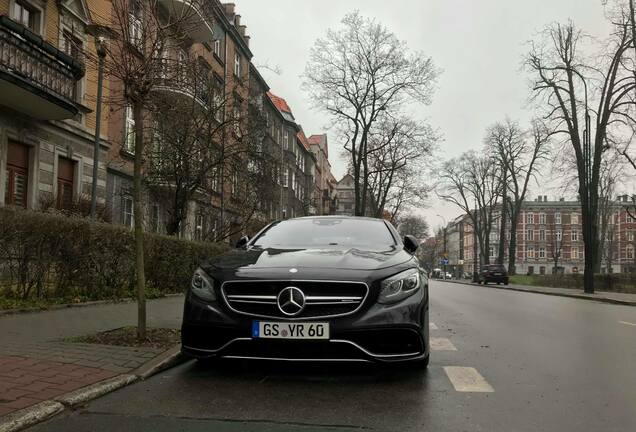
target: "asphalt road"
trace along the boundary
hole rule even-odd
[[[338,431],[361,430],[396,431],[560,431],[636,432],[636,308],[599,303],[591,301],[440,282],[435,282],[431,288],[431,334],[436,346],[427,372],[346,365],[329,366],[259,363],[205,367],[193,361],[101,398],[74,412],[66,413],[36,427],[32,431],[280,431]]]

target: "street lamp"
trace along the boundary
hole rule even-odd
[[[443,250],[444,248],[443,257],[443,280],[447,279],[446,278],[446,268],[448,259],[447,242],[447,223],[445,218],[439,214],[436,215],[441,218],[443,222]]]
[[[98,59],[98,78],[97,89],[96,112],[96,121],[94,137],[94,148],[91,193],[91,198],[90,216],[93,221],[96,215],[97,183],[99,159],[100,136],[102,103],[103,79],[105,57],[107,53],[106,48],[106,37],[110,35],[111,31],[106,27],[98,25],[92,25],[88,27],[88,33],[95,37],[95,42]]]

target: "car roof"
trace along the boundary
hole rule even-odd
[[[306,216],[294,218],[286,219],[287,220],[292,220],[315,219],[341,219],[362,220],[374,221],[385,222],[389,222],[384,219],[380,218],[367,217],[361,216],[335,215],[321,215],[319,216]]]

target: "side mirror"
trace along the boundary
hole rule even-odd
[[[236,242],[235,247],[238,249],[244,248],[250,240],[248,236],[243,236]]]
[[[408,252],[412,254],[418,249],[419,245],[418,241],[414,236],[410,235],[406,235],[403,240],[404,245],[404,249]]]

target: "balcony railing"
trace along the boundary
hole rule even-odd
[[[65,102],[73,102],[77,82],[84,74],[84,68],[83,64],[46,42],[39,36],[5,16],[0,16],[0,72],[4,72],[8,78],[15,84],[24,84],[50,95],[65,99]]]

